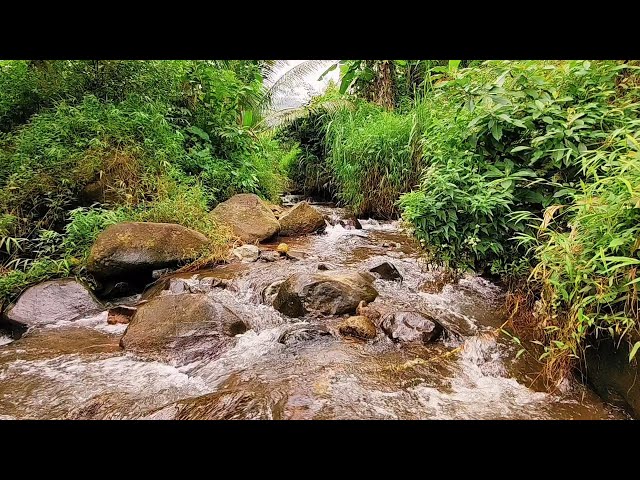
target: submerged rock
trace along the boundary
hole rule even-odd
[[[181,263],[196,259],[209,242],[206,236],[194,230],[176,224],[164,223],[126,222],[110,226],[99,235],[91,250],[87,266],[88,271],[99,278],[126,277],[132,275],[150,275],[155,270],[175,266]]]
[[[322,274],[318,273],[313,274],[299,273],[290,276],[280,287],[273,303],[274,308],[282,313],[291,317],[300,317],[309,313],[327,315],[336,315],[346,313],[354,313],[360,301],[364,300],[368,302],[373,301],[379,293],[372,287],[373,276],[367,273],[355,272],[340,273],[336,272]]]
[[[280,227],[280,235],[285,236],[298,235],[312,233],[325,227],[324,217],[320,212],[305,201],[297,204],[291,209],[279,217]]]
[[[443,327],[434,319],[421,312],[413,311],[398,311],[387,314],[382,317],[380,326],[390,339],[396,342],[408,342],[421,341],[426,344],[436,339],[443,331]]]
[[[377,333],[375,325],[365,316],[351,316],[338,325],[338,329],[341,335],[354,337],[364,339],[371,339],[375,338]]]
[[[258,259],[258,260],[264,262],[272,262],[277,261],[282,259],[281,255],[277,252],[271,251],[263,251]]]
[[[63,279],[44,282],[28,288],[5,313],[5,319],[10,323],[25,327],[40,326],[64,320],[71,321],[94,314],[104,310],[104,306],[97,300],[85,285],[73,279]]]
[[[288,329],[279,336],[278,342],[287,345],[295,344],[314,340],[331,335],[327,328],[323,325],[309,324],[304,323],[295,325]]]
[[[190,362],[205,356],[213,358],[219,354],[227,347],[232,345],[234,336],[245,332],[249,327],[243,320],[217,299],[208,294],[183,294],[158,296],[141,306],[129,324],[119,344],[126,350],[155,359],[178,359],[184,362]]]
[[[280,225],[277,219],[268,205],[255,194],[238,194],[223,202],[217,205],[211,213],[212,217],[219,222],[230,227],[235,235],[241,239],[244,243],[253,243],[257,241],[262,241],[272,237],[280,230]]]
[[[402,281],[403,277],[394,265],[388,262],[383,263],[370,269],[369,271],[378,275],[381,279],[386,280],[397,280]]]
[[[248,244],[233,249],[233,254],[243,262],[248,263],[255,262],[260,255],[260,251],[258,247],[254,245]]]

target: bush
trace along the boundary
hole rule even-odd
[[[386,111],[370,104],[360,104],[356,110],[341,109],[333,115],[327,131],[328,161],[335,178],[339,200],[352,207],[358,215],[372,215],[377,217],[390,218],[397,215],[396,201],[400,195],[408,190],[417,183],[421,158],[419,144],[421,125],[421,117],[415,112],[405,115]]]
[[[126,220],[174,222],[200,231],[213,240],[208,262],[221,257],[229,233],[218,227],[207,213],[219,202],[236,193],[251,192],[276,201],[286,183],[278,168],[290,152],[269,134],[256,131],[264,91],[260,71],[269,62],[197,61],[1,61],[0,66],[0,133],[0,168],[0,268],[10,285],[20,285],[63,270],[37,262],[72,262],[77,274],[83,275],[82,264],[95,237],[109,224]]]

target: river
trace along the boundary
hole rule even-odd
[[[210,291],[242,313],[251,329],[235,338],[235,344],[220,356],[184,364],[145,360],[122,350],[118,343],[127,325],[107,325],[106,313],[31,331],[17,341],[0,335],[0,419],[108,418],[209,419],[629,419],[624,412],[605,403],[588,388],[577,384],[560,395],[535,390],[536,373],[530,358],[516,358],[516,348],[495,331],[506,319],[501,310],[503,291],[482,277],[469,275],[456,282],[438,286],[438,273],[429,271],[422,261],[418,245],[393,222],[366,220],[361,230],[332,226],[323,234],[283,239],[298,260],[228,264],[210,271],[179,275],[183,278],[213,275],[230,280],[229,288]],[[408,308],[455,316],[462,325],[465,334],[425,345],[394,344],[381,331],[372,342],[326,335],[285,343],[278,341],[286,331],[320,321],[332,328],[339,319],[289,319],[264,302],[262,292],[267,286],[297,272],[317,272],[321,262],[330,270],[367,270],[385,261],[394,264],[404,278],[402,282],[375,280],[379,296],[372,304],[394,309]],[[328,215],[340,215],[339,209],[321,207]],[[275,249],[278,242],[262,245],[261,249]]]

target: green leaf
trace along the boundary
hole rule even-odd
[[[186,129],[190,133],[194,134],[202,139],[206,141],[210,141],[210,138],[208,134],[204,131],[198,127],[194,126],[192,126]]]
[[[515,153],[520,151],[529,150],[532,148],[529,146],[519,146],[514,148],[509,152],[511,153]]]
[[[491,127],[491,132],[494,138],[498,141],[499,141],[502,136],[502,129],[500,125],[496,123],[492,123],[494,124]]]
[[[630,352],[629,357],[629,362],[631,362],[635,356],[638,350],[639,348],[640,350],[640,341],[639,341],[637,342],[636,342]]]
[[[524,349],[520,349],[517,353],[515,357],[517,359],[523,354],[527,351],[523,348]]]
[[[458,67],[461,62],[461,60],[449,60],[448,65],[448,70],[449,72],[453,72],[457,71]]]
[[[612,240],[609,245],[609,248],[614,248],[624,244],[625,242],[625,240],[620,238],[616,238]]]
[[[548,116],[545,116],[541,118],[545,123],[550,124],[554,123],[552,118]]]

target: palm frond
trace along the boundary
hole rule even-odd
[[[308,60],[294,66],[284,73],[269,86],[265,96],[265,107],[270,107],[274,98],[277,94],[292,88],[304,82],[306,76],[318,71],[324,67],[326,67],[333,62],[338,62],[335,60]]]

